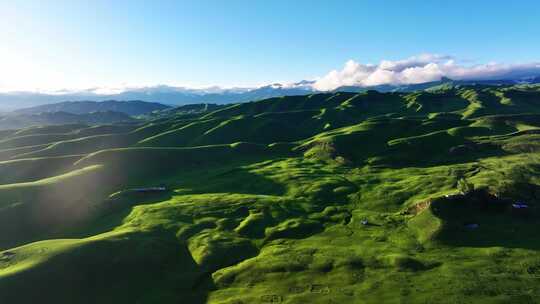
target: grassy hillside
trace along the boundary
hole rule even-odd
[[[197,106],[158,112],[139,125],[63,125],[4,131],[0,134],[0,303],[34,303],[37,295],[42,303],[461,303],[536,303],[540,294],[540,239],[537,232],[540,222],[540,88],[532,86],[500,87],[478,86],[446,87],[423,92],[407,93],[330,93],[276,98],[227,106]],[[513,208],[515,202],[524,202],[529,208]],[[165,187],[164,192],[146,188]]]

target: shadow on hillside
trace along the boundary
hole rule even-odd
[[[70,209],[64,210],[61,217],[42,213],[39,204],[25,203],[16,204],[0,209],[0,250],[11,248],[45,239],[66,238],[82,238],[109,231],[121,224],[124,218],[130,214],[134,206],[138,205],[155,203],[168,200],[172,197],[172,191],[152,193],[141,193],[141,195],[130,195],[130,197],[122,197],[102,201],[99,205],[87,209],[83,216],[76,214],[71,218]],[[79,205],[89,205],[85,201]],[[75,223],[73,219],[81,220]],[[62,223],[64,221],[68,224]]]
[[[170,191],[164,191],[162,192],[136,193],[131,193],[117,196],[114,198],[103,201],[97,209],[94,215],[87,223],[83,223],[82,228],[77,229],[76,232],[71,233],[69,237],[83,238],[107,232],[121,225],[126,217],[130,214],[135,206],[152,204],[170,200],[174,192]]]
[[[537,228],[540,223],[540,211],[537,204],[527,201],[528,209],[516,209],[512,205],[517,200],[502,199],[481,191],[474,191],[473,193],[463,196],[439,199],[433,202],[431,207],[433,214],[443,221],[443,225],[436,237],[437,240],[447,245],[461,247],[492,247],[497,246],[509,248],[521,248],[535,250],[540,250],[540,238],[537,232]]]
[[[261,175],[252,173],[245,169],[241,168],[234,168],[218,172],[201,172],[195,176],[179,177],[178,181],[174,180],[168,180],[169,187],[175,189],[188,189],[183,191],[181,195],[198,194],[225,193],[260,195],[283,195],[286,190],[285,186],[277,183]],[[172,191],[164,191],[162,192],[138,193],[129,193],[122,195],[118,195],[113,199],[105,200],[100,206],[97,213],[80,229],[69,235],[70,237],[83,238],[110,231],[115,228],[121,225],[126,217],[130,214],[135,206],[153,204],[169,200],[176,194]],[[59,238],[66,237],[66,234],[55,236]]]
[[[36,296],[39,295],[38,303],[157,303],[185,303],[199,304],[206,303],[209,291],[215,288],[211,278],[193,259],[186,245],[164,235],[132,234],[95,241],[70,249],[65,250],[56,255],[51,256],[48,260],[29,269],[0,279],[0,303],[36,303]],[[47,248],[42,248],[46,253]]]

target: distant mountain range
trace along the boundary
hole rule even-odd
[[[16,114],[12,113],[6,114],[0,114],[0,130],[11,129],[18,129],[33,126],[53,125],[72,124],[79,124],[90,125],[107,124],[125,122],[123,123],[136,121],[134,118],[127,114],[119,112],[109,111],[103,111],[101,112],[96,112],[80,114],[76,114],[64,112],[45,112],[37,114]]]
[[[107,100],[102,102],[90,101],[69,101],[57,103],[40,105],[28,108],[18,109],[20,110],[13,111],[18,114],[34,114],[58,112],[63,112],[75,114],[86,114],[94,112],[105,112],[110,111],[123,113],[131,116],[135,116],[149,113],[155,111],[165,110],[172,107],[162,104],[137,100],[125,101]]]
[[[301,95],[320,92],[313,87],[315,81],[305,81],[289,84],[273,84],[256,88],[240,88],[224,89],[217,87],[201,89],[195,89],[182,87],[160,86],[131,89],[116,94],[102,94],[95,90],[90,90],[74,92],[61,92],[52,94],[29,92],[22,92],[0,93],[0,110],[6,111],[55,103],[64,102],[68,100],[79,101],[83,100],[100,101],[123,100],[133,100],[150,102],[173,106],[177,106],[193,104],[225,104],[259,100],[274,97]],[[444,77],[438,81],[416,84],[392,85],[388,84],[368,87],[354,86],[342,86],[333,91],[359,92],[369,90],[376,90],[382,92],[408,92],[427,89],[443,85],[513,85],[523,83],[540,83],[540,76],[535,76],[524,79],[474,80],[454,80]],[[118,110],[117,105],[113,103],[104,105],[98,110]],[[143,114],[136,110],[128,112],[121,110],[123,112],[133,115]],[[87,106],[82,104],[73,106],[84,108]]]
[[[138,100],[126,101],[107,100],[102,102],[92,101],[72,101],[47,104],[26,108],[0,114],[0,129],[17,129],[40,125],[83,124],[88,125],[107,124],[125,122],[132,122],[137,120],[132,116],[147,115],[153,112],[160,112],[171,109],[173,107],[157,103],[147,102]]]
[[[194,89],[179,87],[161,86],[133,89],[114,94],[101,94],[91,90],[87,91],[49,94],[45,93],[27,92],[20,92],[0,93],[0,110],[13,110],[47,104],[69,101],[76,101],[87,100],[96,101],[119,100],[139,100],[176,106],[203,103],[224,104],[257,100],[274,97],[294,95],[303,95],[317,91],[312,88],[313,81],[303,81],[290,85],[274,84],[257,88],[252,88],[248,89],[244,88],[222,89],[216,87],[204,89]]]

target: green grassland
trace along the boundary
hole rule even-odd
[[[52,126],[3,131],[0,135],[0,303],[192,303],[196,304],[317,303],[540,303],[540,88],[532,86],[498,87],[445,87],[416,93],[332,93],[277,98],[192,111],[168,111],[151,116],[141,124],[92,126],[78,125]],[[524,200],[530,207],[525,211],[515,211],[510,203]],[[166,191],[139,192],[132,189],[166,185]]]

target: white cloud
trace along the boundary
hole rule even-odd
[[[507,77],[515,78],[540,75],[540,62],[520,64],[506,64],[494,63],[470,65],[458,64],[452,57],[433,54],[423,54],[402,60],[392,61],[383,59],[378,65],[370,64],[363,64],[350,59],[341,70],[334,70],[316,81],[314,87],[319,90],[332,90],[341,86],[371,86],[387,84],[395,85],[404,84],[413,84],[439,80],[442,76],[457,80],[498,79]]]

